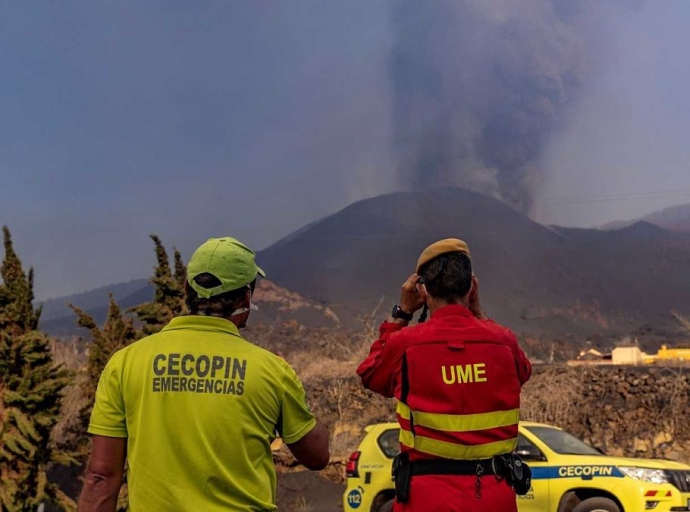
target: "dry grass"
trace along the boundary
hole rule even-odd
[[[69,432],[74,423],[77,419],[79,412],[85,404],[81,390],[81,386],[76,383],[66,388],[63,392],[62,411],[61,416],[52,433],[53,439],[59,444],[63,444],[69,441]]]
[[[314,510],[312,507],[312,503],[303,496],[299,496],[293,501],[292,508],[293,511],[310,511]]]
[[[353,375],[357,364],[355,359],[343,359],[339,358],[318,356],[312,351],[302,351],[290,355],[287,359],[290,364],[303,382],[308,382],[320,379],[341,379],[349,377]]]
[[[378,331],[372,320],[376,314],[376,309],[371,316],[367,315],[361,318],[362,330],[358,332],[350,332],[338,330],[326,331],[300,331],[294,335],[301,337],[304,347],[288,353],[282,354],[288,361],[303,381],[348,379],[355,375],[357,366],[367,357],[372,342],[378,338]],[[271,345],[270,338],[262,342],[268,349]]]
[[[658,392],[656,397],[657,407],[649,412],[653,422],[663,426],[665,431],[670,432],[675,437],[675,433],[680,433],[682,429],[687,423],[687,418],[683,415],[678,414],[678,411],[686,411],[690,410],[690,382],[686,377],[687,374],[680,368],[670,369],[666,377],[666,386]]]
[[[331,436],[329,445],[332,461],[345,461],[356,448],[361,440],[363,431],[363,426],[360,422],[346,421],[337,421],[331,427]]]
[[[67,342],[58,342],[52,339],[51,344],[51,352],[55,363],[61,365],[75,373],[72,384],[64,389],[62,395],[63,395],[61,416],[52,433],[53,440],[62,446],[69,441],[69,431],[71,427],[77,419],[79,412],[84,404],[81,389],[81,384],[86,377],[83,372],[83,370],[86,360],[86,356],[83,352],[79,350],[75,341]]]
[[[523,389],[521,401],[521,419],[525,420],[551,424],[564,427],[572,423],[572,418],[578,415],[578,403],[582,400],[584,382],[571,371],[563,372],[555,366],[533,375]]]
[[[683,458],[690,455],[690,430],[684,421],[686,411],[690,410],[690,382],[687,372],[680,369],[660,370],[629,392],[630,376],[625,369],[572,368],[560,366],[538,368],[523,389],[521,419],[560,426],[594,445],[607,449],[613,454],[654,456]],[[342,483],[344,476],[342,464],[361,441],[365,425],[386,421],[394,421],[394,402],[364,390],[354,370],[366,357],[372,342],[378,337],[376,311],[370,315],[362,318],[362,330],[354,334],[339,330],[309,329],[294,325],[266,327],[254,333],[262,346],[280,354],[293,366],[306,388],[309,402],[318,418],[331,429],[330,448],[333,462],[328,478]],[[65,391],[63,415],[54,434],[57,440],[63,441],[83,404],[78,381],[85,376],[78,371],[84,365],[85,357],[74,343],[53,346],[56,360],[76,372],[75,384]],[[304,493],[297,491],[291,510],[316,510],[315,506],[304,498]],[[650,447],[646,453],[637,453],[635,447],[641,439]],[[287,471],[295,470],[289,460],[283,466]]]
[[[51,339],[50,344],[51,353],[55,364],[62,365],[66,368],[72,370],[78,370],[83,367],[86,361],[86,354],[78,349],[78,344],[75,340],[69,341],[59,341],[55,339]]]

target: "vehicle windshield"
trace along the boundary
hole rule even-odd
[[[556,453],[568,455],[587,455],[602,456],[600,452],[568,433],[555,428],[536,426],[525,427],[530,432],[538,438]]]

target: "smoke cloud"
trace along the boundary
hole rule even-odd
[[[393,89],[393,150],[397,161],[399,186],[406,188],[449,184],[462,186],[499,197],[528,214],[531,209],[534,190],[541,176],[538,159],[549,135],[558,125],[561,112],[576,96],[587,76],[588,46],[597,36],[587,25],[593,18],[594,3],[582,0],[448,0],[427,2],[401,0],[393,6],[392,19],[394,39],[389,72]]]
[[[690,17],[690,2],[683,0],[651,1],[635,2],[631,8],[612,7],[601,19],[606,21],[605,44],[597,45],[597,52],[590,52],[601,64],[590,72],[576,102],[563,113],[564,121],[542,152],[540,167],[544,170],[532,216],[540,222],[570,226],[598,226],[615,220],[633,220],[666,207],[690,202],[690,146],[687,139],[690,132],[690,98],[687,85],[690,81],[690,68],[687,64],[687,49],[690,43],[687,21]]]

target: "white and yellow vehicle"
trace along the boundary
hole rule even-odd
[[[518,497],[519,512],[690,512],[690,465],[663,460],[609,457],[557,427],[538,423],[520,422],[517,452],[530,466],[533,472],[532,487],[527,495]],[[394,487],[391,475],[392,460],[399,451],[398,434],[398,423],[382,423],[366,427],[366,435],[347,463],[347,487],[343,497],[344,512],[389,512],[394,496]]]

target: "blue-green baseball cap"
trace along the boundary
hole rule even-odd
[[[194,252],[187,266],[187,280],[189,284],[201,298],[208,298],[247,286],[259,276],[265,277],[265,272],[255,264],[255,253],[245,245],[233,237],[210,238]],[[214,288],[205,288],[195,283],[195,278],[201,274],[212,274],[222,283]]]

